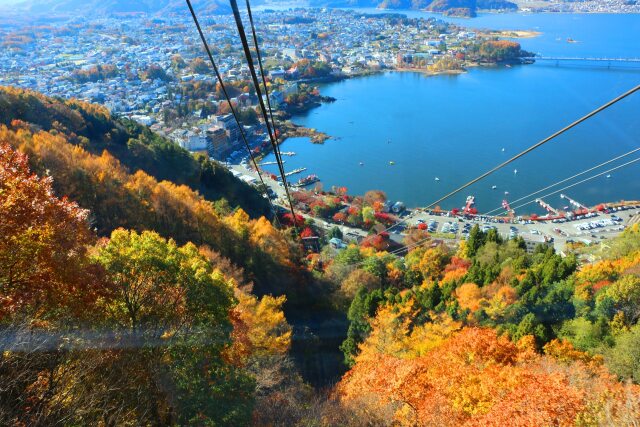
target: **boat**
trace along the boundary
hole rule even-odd
[[[498,188],[496,187],[498,186],[494,185],[491,187],[493,191],[494,190]]]
[[[513,173],[516,174],[518,173],[518,170],[516,169],[515,168]]]
[[[502,148],[501,151],[504,152],[505,152],[505,148]]]
[[[359,165],[362,166],[364,165],[364,162],[360,161],[362,162],[359,162]]]
[[[568,39],[567,37],[567,42],[570,43],[577,43],[577,41],[569,37]]]
[[[391,139],[388,139],[387,143],[391,143]]]
[[[302,187],[307,186],[316,182],[320,181],[319,177],[315,174],[311,174],[306,177],[302,178],[293,186],[298,187]]]
[[[608,174],[607,173],[606,178],[611,178],[611,176],[612,175]]]
[[[505,191],[504,194],[507,195],[510,193],[507,191]]]
[[[389,161],[389,165],[395,165],[395,162],[393,161]]]
[[[440,181],[439,177],[435,177],[435,181]]]

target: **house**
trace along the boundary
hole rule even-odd
[[[271,70],[269,73],[269,75],[272,80],[275,79],[279,79],[277,78],[284,79],[286,75],[286,74],[285,70],[281,68],[282,69],[275,70]]]
[[[546,236],[538,235],[522,235],[523,239],[525,243],[527,252],[533,253],[538,245],[553,246],[553,241]]]
[[[331,238],[329,241],[330,246],[335,249],[342,249],[347,247],[347,246],[341,239],[334,237],[335,238]]]

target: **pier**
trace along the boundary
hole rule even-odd
[[[555,62],[558,66],[560,62],[575,63],[596,63],[605,65],[609,68],[613,66],[625,66],[625,68],[635,68],[640,67],[640,58],[617,58],[595,57],[574,57],[552,56],[536,56],[521,58],[526,61],[546,61]]]
[[[584,61],[607,62],[615,62],[636,63],[640,63],[640,58],[616,58],[594,57],[566,57],[544,56],[536,56],[532,57],[521,58],[526,60],[561,61]]]
[[[308,169],[304,167],[302,168],[298,168],[293,170],[289,172],[286,172],[285,175],[287,177],[303,172]]]

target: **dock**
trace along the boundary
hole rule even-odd
[[[302,167],[304,168],[298,168],[286,173],[285,174],[286,177],[301,173],[302,172],[303,172],[308,169],[306,168]]]

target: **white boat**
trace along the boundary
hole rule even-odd
[[[435,177],[435,181],[440,181],[439,177]]]
[[[364,164],[364,162],[359,162],[360,166],[363,166]]]
[[[496,187],[498,186],[494,185],[491,187],[493,191],[494,190],[498,188]]]
[[[514,169],[514,174],[517,174],[518,172],[518,170],[516,169]]]
[[[505,191],[504,194],[507,195],[510,193],[507,191]]]
[[[608,174],[607,173],[606,178],[611,178],[611,176],[612,175]]]
[[[505,148],[502,148],[501,151],[504,152],[505,152]]]

